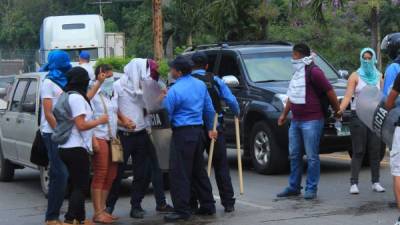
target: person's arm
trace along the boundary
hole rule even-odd
[[[341,112],[345,111],[348,106],[349,105],[354,93],[356,86],[357,86],[358,76],[356,73],[353,73],[349,78],[347,85],[347,87],[345,95],[340,105],[340,112]]]
[[[52,110],[53,108],[52,99],[46,98],[45,97],[42,101],[44,114],[45,118],[49,124],[51,128],[55,129],[57,123]]]
[[[87,94],[86,94],[89,100],[91,100],[96,94],[100,88],[102,84],[106,78],[106,74],[104,73],[100,73],[98,76],[98,78],[92,87],[88,90]]]
[[[173,88],[171,88],[167,93],[162,102],[162,106],[165,108],[168,113],[169,119],[171,121],[173,117],[173,114],[175,109],[175,105],[177,102],[176,95],[175,97],[175,92]]]
[[[388,110],[390,110],[394,108],[395,104],[396,101],[399,95],[399,92],[395,91],[397,90],[392,89],[389,94],[389,96],[388,96],[385,104],[385,108]]]
[[[128,129],[133,130],[136,128],[136,124],[130,119],[122,113],[119,111],[117,112],[118,118],[118,124]]]
[[[238,117],[240,114],[240,109],[239,104],[236,98],[226,84],[220,79],[216,77],[216,82],[218,83],[221,96],[221,97],[226,103],[235,115],[236,116]]]
[[[290,112],[291,103],[289,98],[288,97],[286,104],[286,105],[282,113],[278,119],[278,125],[281,126],[285,124],[287,120],[288,113]]]
[[[98,126],[99,125],[108,123],[108,119],[109,119],[108,115],[105,114],[101,116],[97,119],[93,120],[85,121],[85,113],[74,118],[74,122],[76,126],[79,131],[84,131],[92,129]]]
[[[218,135],[218,132],[214,131],[213,132],[213,128],[214,118],[216,113],[212,103],[211,97],[209,95],[207,90],[204,100],[204,104],[203,113],[205,120],[204,122],[206,127],[208,131],[208,135],[210,139],[216,139]]]

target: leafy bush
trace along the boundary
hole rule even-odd
[[[112,69],[119,72],[123,72],[123,70],[124,66],[130,62],[132,58],[114,57],[109,57],[107,58],[99,58],[96,63],[96,67],[97,66],[101,64],[108,64],[112,66],[114,68]]]
[[[167,59],[162,59],[162,60],[158,62],[159,66],[159,72],[162,78],[167,79],[169,70],[168,61]]]

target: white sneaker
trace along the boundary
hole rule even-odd
[[[399,220],[393,225],[400,225],[400,220]]]
[[[379,184],[381,183],[374,183],[372,186],[372,190],[376,192],[385,192],[385,188],[384,188]]]
[[[351,184],[350,193],[351,194],[359,194],[359,190],[357,184],[353,184],[352,186]]]

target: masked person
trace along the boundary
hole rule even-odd
[[[224,135],[223,134],[224,130],[223,117],[223,113],[221,103],[223,100],[228,105],[234,114],[234,115],[238,117],[240,113],[239,105],[235,97],[225,83],[216,75],[206,72],[208,68],[208,56],[203,52],[197,52],[193,54],[192,59],[194,66],[192,72],[192,76],[201,80],[211,87],[209,93],[216,111],[219,111],[218,122],[218,139],[216,140],[213,158],[213,165],[222,205],[224,206],[226,212],[233,212],[235,203],[234,192],[229,171],[229,166],[227,156],[227,152]],[[195,193],[192,194],[191,205],[192,209],[197,209],[197,199],[195,199]],[[209,149],[211,140],[206,137],[204,148]]]
[[[59,156],[58,148],[58,144],[52,141],[51,138],[53,130],[56,126],[56,120],[53,114],[53,109],[59,97],[63,93],[63,89],[67,83],[67,78],[65,73],[71,69],[70,59],[68,54],[66,52],[57,50],[58,51],[51,51],[48,56],[48,63],[40,70],[44,71],[48,71],[48,73],[43,81],[41,85],[41,90],[40,94],[42,103],[41,107],[41,118],[40,129],[45,146],[48,152],[49,164],[50,164],[49,175],[48,200],[48,205],[46,213],[46,225],[59,225],[62,223],[59,220],[60,211],[65,195],[65,189],[67,185],[68,175],[67,169]]]
[[[400,33],[391,33],[393,34],[388,34],[383,40],[381,46],[382,52],[383,52],[387,53],[392,61],[387,67],[384,76],[383,94],[386,98],[389,95],[392,89],[395,80],[400,72]]]
[[[200,202],[200,209],[203,214],[211,215],[215,213],[215,202],[213,197],[211,184],[204,167],[204,162],[202,145],[203,125],[207,127],[209,139],[217,137],[217,132],[212,132],[213,120],[215,112],[205,84],[197,79],[191,76],[192,62],[188,59],[182,56],[178,56],[175,60],[170,63],[170,71],[176,82],[168,91],[163,103],[164,108],[167,110],[173,128],[172,145],[170,156],[170,185],[171,195],[174,207],[174,213],[164,216],[165,222],[172,222],[180,220],[188,220],[191,215],[191,209],[189,204],[191,193],[191,186],[194,187]],[[204,115],[205,121],[203,120]]]
[[[358,181],[359,174],[365,153],[368,152],[369,156],[371,172],[372,190],[378,192],[384,192],[385,190],[379,182],[380,162],[380,151],[382,147],[382,144],[380,140],[356,115],[356,102],[359,94],[363,88],[369,85],[374,86],[380,89],[382,81],[382,76],[376,67],[377,60],[376,55],[374,50],[370,48],[364,48],[360,54],[360,61],[361,65],[360,68],[349,77],[345,96],[341,103],[340,109],[343,113],[351,102],[352,115],[350,128],[352,137],[352,148],[351,171],[351,176],[350,183],[351,181],[350,194],[359,194]],[[354,99],[352,100],[353,95],[354,95]]]
[[[94,135],[93,144],[94,154],[92,158],[93,177],[91,187],[92,198],[94,209],[94,214],[93,221],[99,223],[111,223],[118,219],[105,211],[107,197],[117,173],[118,164],[112,161],[110,145],[111,139],[116,137],[117,124],[118,120],[117,112],[118,110],[116,105],[112,103],[114,77],[113,76],[112,67],[107,64],[103,64],[96,67],[95,74],[97,80],[100,74],[104,73],[107,78],[103,83],[100,89],[91,101],[94,113],[94,118],[98,118],[107,113],[109,117],[109,123],[97,126],[94,130]]]
[[[324,125],[324,111],[322,106],[324,98],[320,98],[324,93],[337,114],[339,111],[339,104],[335,93],[331,85],[320,68],[313,63],[310,48],[304,44],[297,44],[293,47],[292,60],[293,67],[295,72],[289,86],[288,93],[288,99],[284,110],[277,123],[281,126],[285,124],[289,111],[293,112],[289,130],[289,156],[291,169],[289,179],[289,186],[283,191],[276,196],[281,197],[297,196],[301,194],[301,182],[303,170],[303,150],[305,151],[308,163],[306,187],[304,197],[307,200],[316,199],[318,186],[320,175],[320,163],[319,152],[320,140]]]
[[[68,210],[65,216],[64,224],[93,224],[89,221],[86,221],[85,210],[85,195],[89,188],[90,164],[89,154],[92,154],[92,141],[94,128],[102,124],[108,124],[109,116],[104,114],[96,119],[92,119],[93,113],[89,98],[87,96],[87,92],[89,84],[89,77],[87,71],[80,67],[76,67],[67,72],[68,82],[64,90],[68,93],[68,105],[70,109],[74,124],[69,137],[65,143],[59,145],[59,151],[60,157],[66,166],[72,186],[72,190],[69,199]]]
[[[119,81],[114,84],[114,95],[113,100],[118,107],[118,115],[120,122],[118,129],[118,135],[120,138],[124,153],[124,163],[119,165],[117,176],[114,182],[107,201],[107,212],[112,213],[119,196],[119,190],[128,158],[132,158],[134,179],[132,183],[131,200],[131,208],[130,217],[139,219],[144,217],[145,212],[141,206],[141,203],[148,189],[150,177],[154,178],[152,182],[154,187],[157,206],[156,210],[160,212],[170,211],[172,207],[167,204],[165,196],[161,171],[156,163],[155,153],[155,149],[151,141],[148,131],[150,125],[143,98],[143,92],[140,86],[140,82],[143,77],[150,76],[151,70],[147,59],[136,58],[124,67],[124,74]],[[149,176],[149,167],[152,168],[152,176]]]
[[[90,63],[90,53],[87,51],[81,51],[79,57],[79,66],[83,68],[88,72],[90,80],[94,81],[95,79],[96,81],[95,74],[95,73],[91,64]]]

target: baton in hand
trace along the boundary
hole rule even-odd
[[[208,157],[208,167],[207,171],[209,178],[211,175],[211,171],[213,156],[214,148],[216,139],[211,139],[211,142]],[[214,117],[213,130],[215,133],[217,130],[218,116],[217,112]]]
[[[238,117],[235,117],[235,123],[236,139],[237,151],[238,169],[239,182],[240,194],[243,195],[244,193],[243,180],[242,165],[241,152],[240,135],[239,125],[239,121]]]

